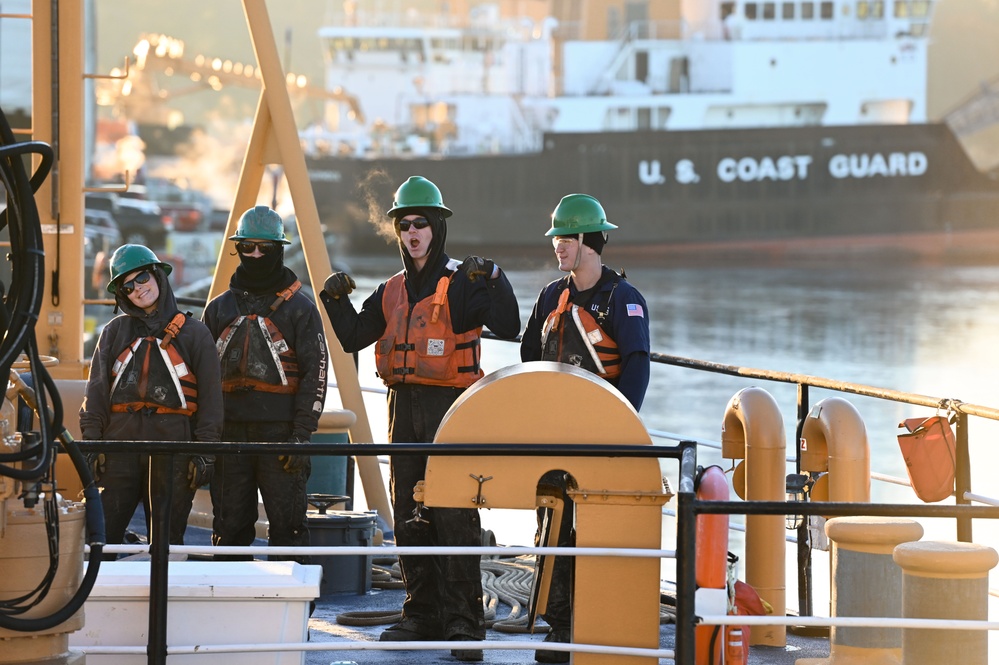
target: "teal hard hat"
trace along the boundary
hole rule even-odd
[[[159,260],[155,253],[144,245],[125,244],[116,249],[110,260],[110,272],[111,278],[106,288],[112,294],[116,293],[119,281],[129,274],[141,268],[155,265],[160,267],[167,276],[172,272],[172,266]]]
[[[285,235],[283,221],[278,213],[269,207],[260,205],[252,208],[243,213],[238,222],[235,234],[228,238],[235,241],[249,239],[269,240],[278,242],[282,244],[290,244]]]
[[[603,207],[594,197],[584,194],[570,194],[563,197],[551,215],[551,228],[545,235],[549,237],[574,235],[599,231],[605,231],[619,228],[608,222]]]
[[[387,211],[387,215],[395,217],[397,212],[409,208],[437,208],[441,210],[444,218],[449,217],[454,213],[444,205],[439,188],[431,181],[421,176],[410,176],[395,192],[392,208]]]

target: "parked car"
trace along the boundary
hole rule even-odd
[[[205,230],[213,208],[211,198],[202,191],[180,186],[173,181],[160,178],[149,178],[142,184],[132,185],[122,196],[131,199],[141,199],[157,203],[165,215],[172,217],[173,229],[179,232],[185,232]]]
[[[104,289],[110,277],[109,266],[110,256],[124,241],[115,218],[107,211],[92,209],[84,209],[84,241],[83,245],[84,263],[84,298],[102,298],[106,296]]]
[[[156,251],[165,251],[168,233],[173,229],[173,217],[165,212],[156,202],[125,197],[116,192],[88,192],[85,196],[85,208],[104,211],[112,215],[117,223],[124,242],[145,245]]]

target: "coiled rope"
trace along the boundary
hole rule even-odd
[[[528,608],[534,574],[535,558],[532,554],[508,558],[483,557],[480,562],[485,623],[487,627],[503,633],[519,633],[546,632],[549,628],[543,624],[535,624],[533,632],[528,624]],[[402,609],[387,611],[359,611],[342,613],[336,616],[337,624],[351,626],[368,626],[394,624],[402,620]],[[397,557],[380,557],[373,559],[372,572],[372,587],[382,589],[404,589]],[[675,619],[675,607],[660,603],[660,623],[672,623]],[[497,609],[502,604],[512,607],[509,615],[497,619]]]

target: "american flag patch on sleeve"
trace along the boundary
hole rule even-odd
[[[633,316],[644,317],[644,311],[642,306],[638,304],[627,304],[627,316]]]

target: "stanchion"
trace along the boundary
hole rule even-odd
[[[921,525],[910,519],[883,517],[842,517],[829,520],[825,526],[826,534],[834,544],[832,554],[832,599],[831,617],[900,617],[902,605],[902,570],[893,562],[892,553],[897,545],[918,540],[924,535]],[[861,662],[868,664],[897,665],[901,658],[901,629],[895,628],[848,627],[832,627],[829,658],[796,660],[796,665],[835,665]]]
[[[988,616],[988,572],[999,563],[999,555],[990,547],[970,543],[956,542],[927,541],[904,543],[895,548],[893,558],[903,571],[903,617],[972,620],[986,620]],[[936,665],[940,663],[960,663],[964,665],[988,665],[988,634],[984,631],[906,628],[902,630],[902,665]]]

